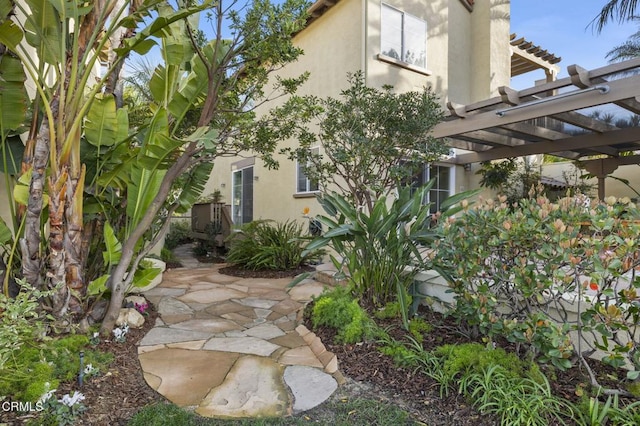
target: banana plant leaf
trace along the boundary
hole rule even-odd
[[[0,56],[0,136],[7,136],[10,131],[16,129],[22,125],[26,119],[28,99],[25,87],[26,76],[20,60],[8,55]]]

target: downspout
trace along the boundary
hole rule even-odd
[[[368,78],[368,64],[367,60],[368,38],[368,28],[369,24],[368,19],[368,0],[362,0],[361,6],[362,4],[361,18],[363,23],[362,28],[362,38],[361,42],[362,47],[361,52],[361,69],[364,75],[364,80],[365,86],[367,86]]]

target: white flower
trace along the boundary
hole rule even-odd
[[[120,327],[116,328],[112,331],[116,340],[121,342],[124,341],[125,337],[129,330],[129,327],[127,323],[125,323]]]
[[[99,338],[99,332],[94,332],[93,334],[93,338]]]
[[[95,370],[90,362],[89,364],[87,364],[84,370],[84,374],[86,375],[90,375],[93,374],[94,370]]]
[[[45,382],[45,391],[39,398],[37,402],[39,404],[43,404],[51,398],[54,393],[55,393],[56,389],[49,390],[50,386],[50,382]]]
[[[74,392],[73,395],[65,394],[59,402],[69,407],[71,407],[79,403],[85,399],[85,397],[82,393],[78,392]]]

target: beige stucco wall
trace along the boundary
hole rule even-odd
[[[472,95],[471,102],[479,101],[497,95],[499,86],[509,85],[510,79],[510,47],[509,43],[510,29],[510,0],[484,0],[486,1],[475,1],[472,19],[472,36],[473,43],[471,51],[472,59],[472,66],[471,73],[472,77],[471,88]]]
[[[640,192],[640,165],[626,165],[618,167],[612,174],[613,177],[605,178],[605,197],[613,196],[618,198],[623,197],[628,197],[637,203],[640,202],[640,196],[636,192]],[[564,182],[564,175],[575,176],[579,176],[587,172],[582,170],[578,170],[571,161],[547,164],[543,165],[543,175],[554,178]],[[596,178],[585,181],[589,184],[593,186],[590,196],[597,197],[597,180]],[[620,179],[629,181],[629,185],[624,184]]]
[[[297,76],[306,71],[310,72],[310,79],[299,89],[298,94],[310,94],[324,97],[329,96],[337,97],[342,89],[347,88],[346,73],[362,69],[362,50],[363,32],[361,22],[364,9],[360,0],[342,0],[295,37],[294,43],[306,52],[298,61],[288,66],[278,74],[287,77]],[[300,198],[293,197],[296,191],[296,163],[283,156],[276,156],[280,164],[278,171],[266,170],[259,159],[255,159],[254,176],[254,219],[270,219],[281,221],[293,218],[302,219],[302,209],[307,206],[311,208],[311,216],[321,212],[314,197]],[[224,202],[231,203],[232,197],[232,171],[239,158],[225,158],[216,160],[212,177],[208,183],[204,193],[207,194],[219,189],[224,197]],[[283,101],[277,100],[266,107],[272,107]],[[292,140],[286,144],[292,147],[297,142]]]
[[[419,72],[379,60],[381,2],[377,0],[342,0],[294,38],[294,43],[305,51],[305,55],[279,73],[284,76],[295,76],[308,70],[311,74],[309,81],[298,92],[302,94],[311,94],[322,97],[336,96],[347,87],[346,73],[363,70],[368,86],[379,87],[389,84],[399,91],[419,90],[426,86],[431,87],[439,96],[443,107],[450,98],[457,103],[470,103],[496,93],[498,86],[509,83],[509,0],[477,1],[473,12],[469,12],[458,0],[386,0],[385,3],[425,20],[427,24],[427,72]],[[302,219],[302,209],[309,206],[311,217],[322,212],[314,196],[302,198],[296,194],[296,163],[279,156],[280,166],[278,171],[270,171],[263,168],[260,160],[256,158],[254,168],[254,219],[271,219],[282,221],[292,218]],[[232,203],[232,170],[240,158],[216,159],[213,175],[205,190],[205,194],[220,190],[226,203]],[[457,165],[453,190],[459,192],[477,187],[477,175]],[[289,145],[294,146],[297,141],[288,141]]]

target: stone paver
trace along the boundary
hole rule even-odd
[[[230,370],[222,384],[211,391],[202,402],[196,412],[202,416],[253,417],[267,417],[280,416],[288,413],[289,397],[282,380],[283,375],[281,366],[269,358],[257,357],[242,357]]]
[[[293,408],[294,412],[306,411],[318,405],[323,402],[336,390],[338,385],[336,381],[332,376],[321,371],[315,368],[304,366],[291,366],[286,369],[284,375],[285,383],[290,387],[294,397],[294,403]]]
[[[180,349],[163,349],[139,355],[140,362],[144,371],[160,378],[160,383],[156,390],[176,404],[183,406],[198,406],[212,388],[218,386],[224,382],[226,373],[235,363],[239,356],[238,354],[222,354],[215,352]]]
[[[157,306],[160,318],[139,344],[138,352],[145,379],[151,387],[179,406],[195,408],[200,415],[212,417],[248,417],[281,416],[310,409],[325,401],[336,390],[340,377],[336,356],[325,348],[315,334],[299,323],[304,304],[321,293],[326,285],[310,280],[289,290],[290,279],[241,278],[224,275],[218,272],[220,265],[202,264],[192,257],[186,245],[175,251],[185,267],[164,272],[164,282],[144,295]]]

